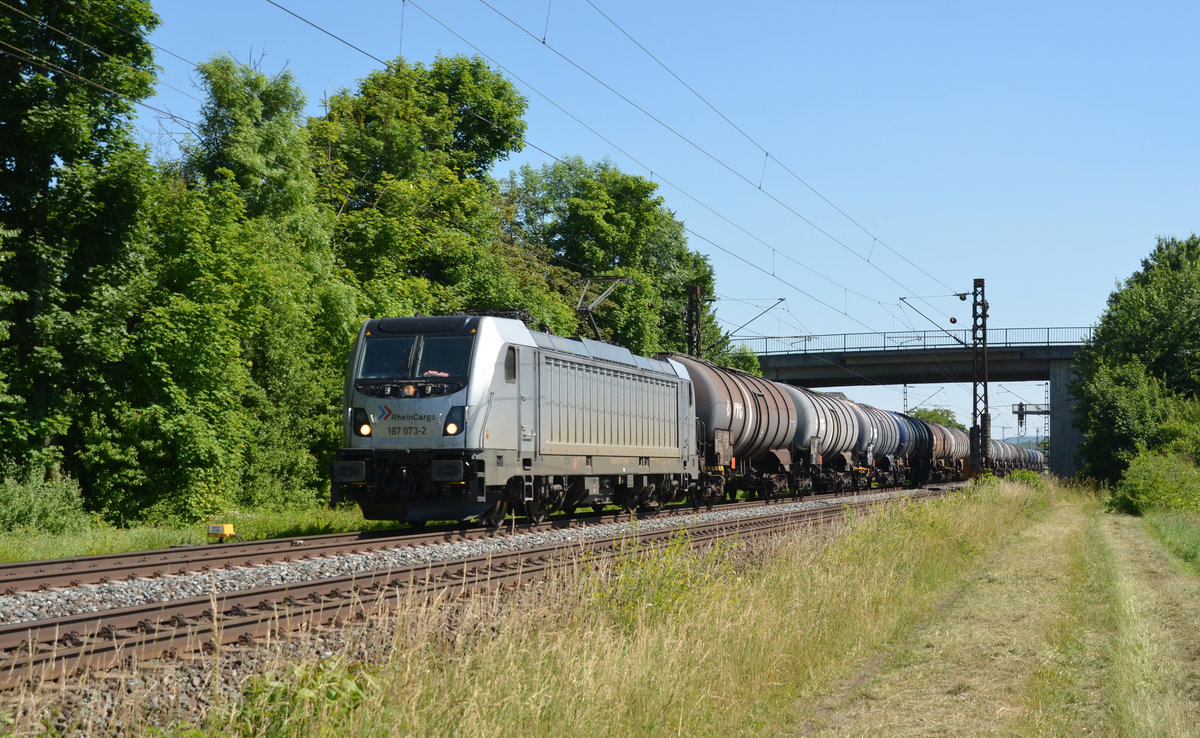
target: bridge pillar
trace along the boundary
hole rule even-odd
[[[1080,468],[1079,450],[1083,439],[1080,431],[1075,427],[1074,422],[1076,417],[1074,396],[1070,393],[1069,385],[1074,376],[1070,368],[1071,362],[1067,360],[1049,361],[1050,373],[1050,407],[1051,411],[1050,424],[1050,472],[1064,478],[1071,478]]]

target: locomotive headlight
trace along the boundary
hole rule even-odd
[[[408,397],[413,397],[416,393],[416,389],[415,385],[409,384],[403,387],[401,391],[403,396]]]
[[[355,434],[364,437],[369,437],[372,433],[372,428],[368,414],[363,408],[354,408],[352,414],[352,420]]]
[[[465,406],[453,406],[447,414],[443,435],[448,436],[458,435],[462,431],[465,424]]]

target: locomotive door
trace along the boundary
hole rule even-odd
[[[518,409],[518,458],[523,462],[527,459],[532,460],[536,453],[538,404],[537,400],[538,378],[537,353],[534,348],[518,347],[518,392],[519,396]]]

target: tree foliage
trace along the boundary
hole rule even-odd
[[[134,103],[152,93],[153,52],[143,36],[159,22],[147,2],[36,0],[23,4],[24,14],[0,13],[0,36],[20,52],[0,55],[0,228],[13,234],[4,241],[6,256],[0,264],[0,323],[7,327],[0,354],[7,389],[0,407],[0,445],[7,457],[43,467],[53,477],[71,457],[63,448],[84,407],[107,392],[106,373],[122,359],[126,347],[123,330],[133,294],[139,286],[146,256],[138,244],[142,213],[152,175],[144,150],[134,142],[128,130]]]
[[[480,58],[438,58],[428,65],[398,60],[326,100],[323,116],[304,119],[305,98],[292,77],[218,55],[197,68],[205,102],[179,162],[155,162],[131,136],[131,105],[151,92],[154,64],[145,36],[157,21],[146,2],[107,0],[34,0],[26,8],[50,25],[0,14],[0,30],[31,57],[0,61],[0,428],[0,468],[34,469],[12,489],[80,491],[55,498],[78,513],[80,504],[113,520],[194,519],[235,506],[288,505],[322,499],[328,462],[340,441],[339,406],[345,357],[363,317],[523,309],[555,333],[580,334],[589,328],[574,308],[586,278],[604,274],[629,278],[595,313],[605,337],[641,353],[682,350],[688,287],[713,292],[714,276],[706,258],[688,249],[683,228],[649,181],[602,162],[587,165],[578,157],[494,179],[493,168],[523,147],[525,99]],[[728,337],[709,319],[704,336],[709,356],[755,371],[754,355],[728,348]],[[64,42],[49,26],[70,32],[79,42]]]
[[[621,172],[609,161],[588,164],[576,156],[535,168],[526,165],[501,184],[502,196],[509,207],[503,229],[515,243],[545,252],[561,271],[557,271],[560,289],[572,290],[590,304],[608,283],[596,283],[586,292],[585,278],[618,277],[629,279],[595,309],[595,319],[604,337],[640,353],[683,350],[687,339],[683,321],[689,287],[699,285],[704,294],[712,294],[715,278],[707,258],[687,248],[683,225],[655,193],[657,185],[641,177]],[[727,343],[711,319],[706,321],[709,345]],[[574,332],[590,334],[590,327],[581,315]],[[574,278],[570,285],[561,282],[566,278]]]
[[[1084,439],[1082,450],[1086,473],[1109,482],[1117,482],[1139,451],[1160,449],[1168,438],[1163,434],[1171,418],[1179,416],[1184,398],[1195,398],[1200,385],[1200,242],[1194,234],[1189,239],[1160,238],[1153,252],[1143,260],[1140,268],[1113,293],[1093,337],[1076,358],[1073,368],[1078,378],[1072,386]]]
[[[186,151],[185,172],[195,180],[213,182],[226,172],[237,184],[246,217],[268,216],[285,222],[311,209],[315,178],[308,164],[307,136],[300,124],[305,99],[289,72],[270,77],[250,66],[239,64],[227,56],[219,56],[197,67],[207,99],[202,108],[197,141]]]
[[[565,328],[571,318],[565,304],[550,288],[538,258],[512,246],[499,231],[501,215],[495,183],[485,172],[522,146],[524,99],[479,59],[437,59],[430,67],[398,61],[362,80],[356,91],[342,91],[328,99],[326,116],[308,122],[322,205],[335,217],[333,253],[357,287],[365,314],[398,316],[507,308],[524,309],[555,328]]]
[[[914,418],[965,431],[967,430],[966,426],[959,422],[952,410],[944,408],[918,408],[909,409],[906,414]]]

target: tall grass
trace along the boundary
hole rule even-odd
[[[28,526],[16,527],[0,534],[0,563],[167,548],[178,545],[194,545],[209,542],[207,535],[207,522],[234,524],[236,532],[247,540],[390,528],[397,526],[394,521],[366,521],[357,508],[317,506],[287,511],[232,511],[192,525],[143,525],[119,527],[83,515],[83,522],[57,530]]]
[[[1166,549],[1175,556],[1190,565],[1195,571],[1200,572],[1200,514],[1167,509],[1156,509],[1143,514],[1143,522],[1152,535],[1161,542]]]
[[[205,729],[242,735],[327,734],[360,735],[726,735],[799,719],[840,682],[852,677],[862,656],[882,649],[948,596],[976,568],[980,555],[1047,507],[1046,494],[1030,485],[992,482],[969,492],[931,503],[898,504],[830,531],[797,530],[759,558],[753,547],[737,545],[692,552],[683,540],[656,552],[634,549],[618,564],[554,578],[518,595],[501,594],[443,603],[405,602],[385,621],[391,635],[373,659],[360,660],[361,645],[350,645],[340,657],[312,663],[284,664],[271,676],[253,679],[240,702],[211,713]],[[379,638],[383,624],[365,631]]]

